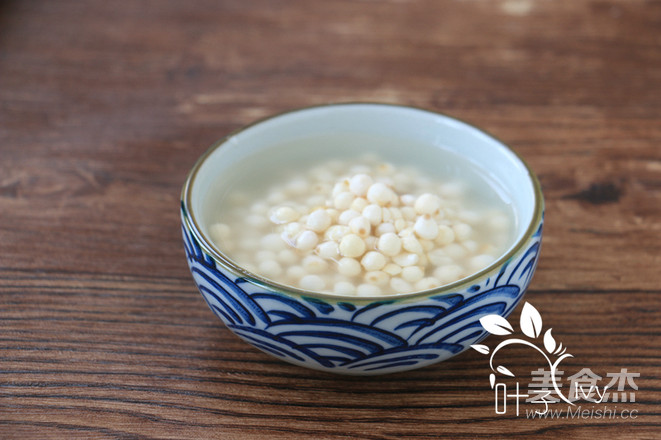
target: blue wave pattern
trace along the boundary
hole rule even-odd
[[[268,290],[241,277],[237,278],[220,266],[202,250],[194,237],[184,226],[183,235],[189,266],[200,292],[211,309],[236,334],[257,348],[291,363],[321,370],[347,374],[380,374],[417,368],[443,360],[461,352],[487,336],[478,320],[489,313],[507,317],[522,298],[535,269],[540,248],[542,223],[525,251],[519,254],[505,264],[500,271],[461,292],[433,296],[413,302],[402,299],[385,298],[368,304],[326,300],[310,297],[297,298]],[[182,207],[182,219],[187,215]]]

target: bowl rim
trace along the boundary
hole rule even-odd
[[[181,207],[184,211],[182,220],[201,248],[226,270],[236,274],[250,282],[266,289],[290,296],[313,298],[321,300],[358,303],[382,302],[386,301],[390,302],[455,293],[464,285],[468,287],[514,257],[533,237],[539,224],[543,219],[544,201],[539,180],[527,162],[510,146],[492,134],[472,124],[444,113],[409,105],[363,101],[350,101],[306,106],[283,111],[266,116],[232,131],[212,144],[196,161],[186,177],[181,193]],[[361,105],[390,107],[424,112],[434,116],[442,116],[483,134],[499,143],[519,160],[528,173],[528,177],[533,186],[534,208],[529,224],[520,239],[510,246],[509,251],[503,254],[488,266],[483,269],[457,281],[431,289],[406,293],[369,296],[355,296],[309,291],[276,282],[249,271],[237,264],[213,245],[213,241],[206,237],[196,218],[192,209],[192,185],[202,165],[210,155],[236,135],[264,122],[293,113],[330,107],[357,106]]]

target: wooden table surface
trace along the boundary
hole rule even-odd
[[[130,438],[329,439],[338,438],[661,438],[661,2],[652,0],[260,1],[94,1],[0,0],[0,439]],[[178,197],[187,171],[213,141],[258,118],[295,107],[341,101],[374,101],[412,105],[449,114],[484,128],[516,149],[539,175],[547,202],[544,244],[538,269],[526,297],[574,356],[567,370],[587,368],[601,376],[624,370],[636,373],[635,403],[608,404],[637,417],[597,417],[533,420],[515,414],[511,401],[506,414],[496,414],[486,358],[472,350],[440,364],[410,372],[370,378],[341,377],[284,364],[241,342],[214,316],[196,290],[186,264],[180,235]],[[526,350],[512,353],[511,366],[528,372],[541,366],[538,357]],[[520,306],[509,321],[517,324]]]

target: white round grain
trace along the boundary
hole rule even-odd
[[[370,223],[372,225],[376,226],[382,223],[382,208],[375,204],[370,204],[365,207],[362,211],[362,216],[366,218]]]
[[[260,243],[264,249],[276,252],[285,249],[286,243],[282,239],[279,234],[275,233],[270,233],[261,238]]]
[[[370,251],[363,256],[361,260],[361,264],[366,271],[377,271],[383,268],[387,264],[387,260],[385,256],[381,253],[377,251]]]
[[[429,193],[425,193],[418,197],[414,204],[414,208],[417,214],[434,214],[440,209],[441,205],[441,200],[438,196]]]
[[[402,246],[401,240],[395,233],[391,232],[387,232],[380,236],[377,244],[377,248],[385,255],[393,257],[399,254],[401,250]]]
[[[319,274],[325,272],[328,268],[328,264],[325,260],[318,256],[314,255],[308,255],[303,258],[302,266],[308,273],[315,274]]]
[[[315,248],[318,242],[318,237],[316,233],[312,231],[303,231],[297,236],[296,241],[296,248],[302,251],[307,251],[311,250]]]
[[[285,206],[274,209],[270,217],[271,222],[277,224],[289,223],[294,221],[298,219],[300,215],[296,210],[288,206]]]
[[[368,190],[373,183],[372,177],[366,174],[355,174],[349,181],[349,188],[351,192],[357,196],[362,197],[366,195]]]
[[[432,240],[436,238],[439,231],[438,224],[433,220],[429,214],[424,215],[417,218],[414,227],[415,234],[424,239]]]
[[[394,233],[395,231],[395,226],[391,223],[380,223],[375,229],[374,231],[376,236],[382,236],[383,234],[390,233]]]
[[[259,263],[258,267],[259,273],[269,278],[277,277],[282,274],[283,271],[280,265],[275,261],[271,260],[267,260]]]
[[[378,238],[372,235],[370,235],[364,239],[366,248],[366,250],[375,250],[377,244]]]
[[[339,246],[340,254],[345,257],[351,257],[353,258],[361,256],[365,251],[365,242],[358,235],[354,234],[348,234],[342,238]]]
[[[382,211],[382,222],[392,222],[393,220],[392,215],[389,209],[383,208]]]
[[[468,263],[470,270],[476,272],[481,270],[485,268],[491,264],[496,259],[492,255],[484,254],[480,254],[475,256],[471,257]]]
[[[472,227],[465,223],[454,224],[453,228],[455,236],[458,241],[462,241],[466,240],[470,238],[472,234]]]
[[[264,215],[258,214],[249,214],[245,219],[246,224],[247,224],[257,229],[262,229],[268,226],[268,221]]]
[[[455,264],[451,264],[435,268],[433,273],[436,278],[443,284],[448,284],[455,281],[459,280],[463,275],[463,268],[460,266]]]
[[[445,246],[451,243],[455,240],[455,234],[452,228],[446,225],[439,225],[438,230],[438,234],[434,241],[439,246]]]
[[[442,249],[436,248],[427,253],[427,257],[430,263],[435,266],[439,266],[446,265],[454,263],[454,259],[448,256]]]
[[[377,182],[370,186],[367,192],[367,200],[371,202],[380,206],[384,206],[392,202],[395,197],[395,195],[391,189],[387,187],[384,183]]]
[[[307,227],[313,231],[320,233],[326,230],[330,226],[331,222],[330,215],[325,211],[327,210],[319,209],[314,211],[309,215],[306,223]]]
[[[361,212],[363,211],[365,207],[369,205],[369,202],[365,199],[361,197],[356,197],[358,198],[354,199],[350,207],[350,209],[352,209],[356,211]]]
[[[393,262],[402,267],[406,267],[411,266],[417,264],[420,258],[418,254],[412,253],[402,253],[392,258]]]
[[[393,277],[395,278],[391,278],[389,285],[395,292],[400,293],[407,293],[413,291],[413,286],[408,282],[403,279],[398,277]]]
[[[334,207],[339,210],[345,210],[349,208],[356,196],[352,193],[347,191],[348,192],[343,192],[337,195],[334,199]]]
[[[338,260],[338,272],[342,275],[349,277],[356,276],[362,272],[361,264],[357,260],[352,258],[345,257]]]
[[[349,182],[346,178],[334,184],[331,194],[333,198],[343,192],[348,192],[349,190]]]
[[[318,275],[310,274],[302,277],[299,282],[299,286],[303,289],[313,291],[320,291],[324,289],[326,285],[325,279]]]
[[[442,248],[447,255],[452,258],[456,260],[463,258],[467,252],[465,248],[460,245],[456,243],[452,243],[447,245]]]
[[[435,247],[435,245],[433,241],[424,239],[419,239],[419,241],[422,247],[424,252],[428,252],[434,249]]]
[[[368,283],[380,286],[386,285],[390,279],[390,276],[386,273],[382,271],[376,270],[378,271],[369,271],[365,274],[364,279]]]
[[[415,283],[415,286],[416,290],[427,290],[432,289],[441,285],[440,281],[437,279],[433,277],[425,277]]]
[[[334,225],[325,230],[324,236],[326,239],[331,240],[338,242],[346,235],[350,233],[350,227],[343,225]]]
[[[402,270],[402,268],[398,265],[394,263],[389,263],[381,270],[384,272],[388,274],[388,275],[395,276],[400,274]]]
[[[403,268],[401,274],[401,278],[411,283],[416,283],[424,277],[424,271],[418,266],[409,266]]]
[[[413,236],[406,236],[401,239],[402,247],[407,251],[416,254],[423,254],[423,249],[418,239]]]
[[[403,218],[408,221],[414,221],[416,218],[416,214],[415,209],[409,206],[405,206],[400,209],[402,214]]]
[[[321,257],[327,259],[334,259],[339,257],[339,249],[338,244],[334,241],[327,241],[318,245],[316,249],[317,254]]]
[[[286,269],[286,276],[293,282],[297,283],[301,278],[307,274],[307,272],[299,265],[293,265],[295,266],[291,266]]]
[[[376,285],[367,283],[363,283],[358,286],[355,293],[359,296],[378,296],[382,294],[382,290]]]
[[[360,216],[360,212],[357,211],[352,209],[348,209],[343,211],[339,214],[338,221],[339,225],[349,225],[350,221]]]
[[[289,249],[283,249],[278,253],[276,258],[278,262],[284,265],[292,265],[299,261],[299,256],[293,250]]]
[[[462,241],[462,245],[469,253],[474,254],[479,248],[479,244],[474,240],[467,240],[463,242]]]
[[[394,222],[394,225],[395,231],[399,233],[405,229],[410,226],[409,222],[403,219],[399,219]]]
[[[334,288],[333,290],[335,294],[342,295],[351,295],[355,294],[356,290],[356,286],[350,282],[346,281],[342,281],[335,283]]]
[[[331,224],[333,224],[337,223],[339,217],[339,213],[340,214],[338,210],[331,208],[329,208],[325,210],[326,212],[329,216],[331,220]]]
[[[371,225],[368,219],[362,216],[357,216],[359,217],[354,218],[350,221],[348,225],[352,232],[360,237],[364,239],[370,235],[371,229]]]
[[[405,194],[400,197],[401,203],[408,207],[412,207],[414,206],[417,199],[414,195],[410,194]]]

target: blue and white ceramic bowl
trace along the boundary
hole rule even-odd
[[[182,191],[181,210],[184,243],[190,269],[200,292],[211,309],[236,335],[261,350],[290,363],[329,372],[358,375],[373,375],[415,369],[447,359],[463,351],[487,335],[478,320],[485,315],[496,314],[507,317],[522,298],[531,280],[537,264],[542,236],[543,198],[538,181],[526,164],[507,146],[476,128],[444,115],[413,108],[392,105],[355,103],[320,106],[293,111],[260,121],[217,142],[199,159],[188,176]],[[518,221],[515,241],[508,251],[487,268],[455,283],[424,292],[376,297],[348,297],[310,292],[275,283],[239,267],[209,240],[208,225],[204,224],[206,196],[217,176],[245,158],[298,138],[338,133],[350,133],[396,137],[429,144],[430,148],[446,148],[464,156],[486,172],[510,195]]]

